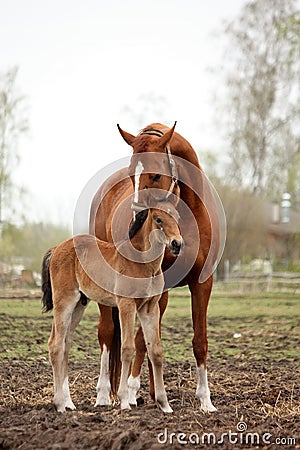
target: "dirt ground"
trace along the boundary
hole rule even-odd
[[[299,417],[299,368],[299,361],[275,360],[266,356],[257,360],[252,357],[238,356],[222,358],[218,355],[211,356],[209,362],[209,379],[213,402],[218,409],[215,413],[205,414],[200,411],[198,401],[195,397],[195,372],[193,364],[173,361],[165,364],[165,381],[168,397],[174,413],[165,415],[155,406],[148,395],[148,372],[144,369],[140,394],[144,402],[132,411],[120,413],[119,404],[109,408],[94,408],[96,384],[99,370],[98,361],[81,363],[70,362],[70,383],[72,398],[78,410],[61,414],[57,413],[52,404],[52,373],[46,356],[24,359],[4,358],[1,363],[0,372],[1,391],[0,404],[0,449],[33,449],[145,450],[149,449],[218,448],[234,449],[257,448],[269,449],[274,448],[291,449],[300,448]],[[177,331],[183,336],[186,331],[186,326]],[[278,345],[284,344],[278,339]]]

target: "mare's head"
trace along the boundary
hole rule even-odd
[[[152,124],[145,128],[136,136],[133,135],[123,130],[118,126],[119,131],[126,143],[130,145],[133,149],[133,153],[129,170],[129,174],[133,183],[135,194],[134,199],[134,203],[141,203],[139,191],[154,188],[161,191],[161,197],[156,199],[159,200],[170,197],[172,193],[179,197],[180,192],[177,179],[177,168],[171,153],[170,146],[170,142],[173,135],[176,123],[175,121],[174,126],[170,129],[160,124]]]
[[[150,237],[150,241],[154,239],[168,248],[173,255],[178,255],[183,246],[183,240],[178,223],[179,219],[179,214],[173,205],[169,202],[158,202],[156,206],[157,207],[145,209],[137,213],[136,217],[129,230],[129,237],[132,238],[136,235],[139,230],[146,231],[148,235],[143,237],[146,239]],[[143,233],[140,233],[139,238],[140,240]],[[154,232],[152,238],[151,237],[152,232]]]

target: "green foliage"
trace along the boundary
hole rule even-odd
[[[66,227],[52,224],[38,223],[26,223],[19,227],[8,223],[4,224],[2,239],[0,242],[0,251],[1,259],[11,262],[18,261],[23,261],[24,265],[29,269],[40,272],[42,258],[44,254],[48,249],[71,236],[70,230]]]

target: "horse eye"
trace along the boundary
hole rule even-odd
[[[159,174],[157,174],[153,176],[152,179],[153,182],[157,182],[161,179],[161,175]]]
[[[163,221],[162,220],[160,217],[156,217],[158,218],[155,218],[156,223],[158,224],[162,224]]]

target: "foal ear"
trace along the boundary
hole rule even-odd
[[[125,141],[128,145],[132,146],[135,139],[135,136],[121,129],[121,128],[118,123],[117,125],[118,129],[121,135]]]
[[[177,121],[176,120],[172,128],[163,135],[159,140],[159,145],[164,149],[166,146],[170,141],[174,132]]]

